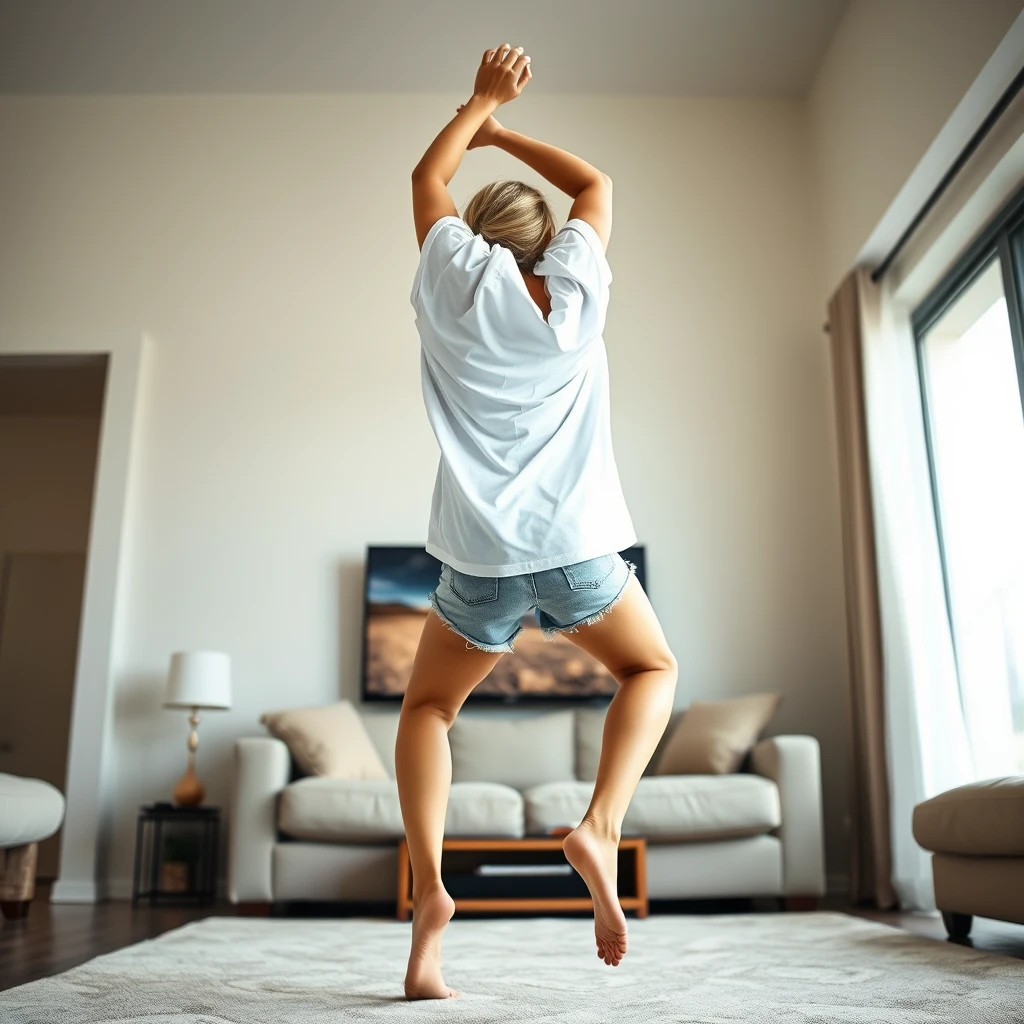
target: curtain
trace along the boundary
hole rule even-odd
[[[851,895],[856,903],[867,899],[883,907],[898,904],[905,909],[934,909],[930,857],[913,839],[910,820],[916,803],[976,778],[967,739],[945,597],[929,470],[914,340],[906,311],[897,306],[886,284],[873,284],[867,267],[852,270],[832,299],[829,306],[837,421],[850,657],[853,833]]]
[[[865,406],[862,348],[861,274],[850,273],[829,303],[829,326],[835,399],[847,620],[849,689],[848,706],[851,734],[850,790],[851,808],[850,895],[854,903],[870,902],[887,909],[897,902],[891,879],[888,779],[885,740],[882,645]]]

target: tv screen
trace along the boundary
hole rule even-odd
[[[420,547],[372,546],[367,549],[362,675],[362,698],[368,701],[401,700],[408,683],[417,645],[430,608],[428,596],[438,583],[442,563]],[[608,700],[615,692],[616,684],[604,666],[562,636],[545,641],[535,610],[523,617],[524,630],[516,639],[513,653],[504,654],[491,672],[472,693],[470,701]],[[645,562],[643,545],[622,550],[622,556],[637,566],[637,577],[645,585]]]

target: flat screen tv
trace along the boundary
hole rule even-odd
[[[419,637],[430,609],[428,594],[437,586],[442,564],[421,547],[369,546],[366,566],[362,674],[362,698],[367,701],[400,701],[408,683]],[[523,619],[524,631],[516,638],[514,652],[505,654],[468,699],[472,701],[596,701],[611,699],[617,684],[602,665],[562,636],[546,641],[533,610]],[[644,546],[636,546],[621,551],[622,556],[635,564],[641,584],[646,584]]]

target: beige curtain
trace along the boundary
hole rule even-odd
[[[849,656],[849,701],[852,753],[850,768],[852,817],[850,895],[854,903],[869,902],[886,909],[898,903],[892,882],[889,787],[886,752],[886,728],[882,638],[865,402],[863,342],[865,296],[875,287],[866,268],[857,268],[848,275],[829,302],[829,326],[836,414]]]

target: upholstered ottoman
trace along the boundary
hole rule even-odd
[[[933,853],[932,863],[935,898],[950,936],[956,938],[967,937],[973,915],[1024,924],[1024,776],[994,779],[962,786],[917,805],[913,817],[913,834],[919,845]]]
[[[38,842],[55,833],[64,819],[65,798],[55,787],[43,781],[0,773],[0,910],[4,917],[24,917],[34,893]]]

